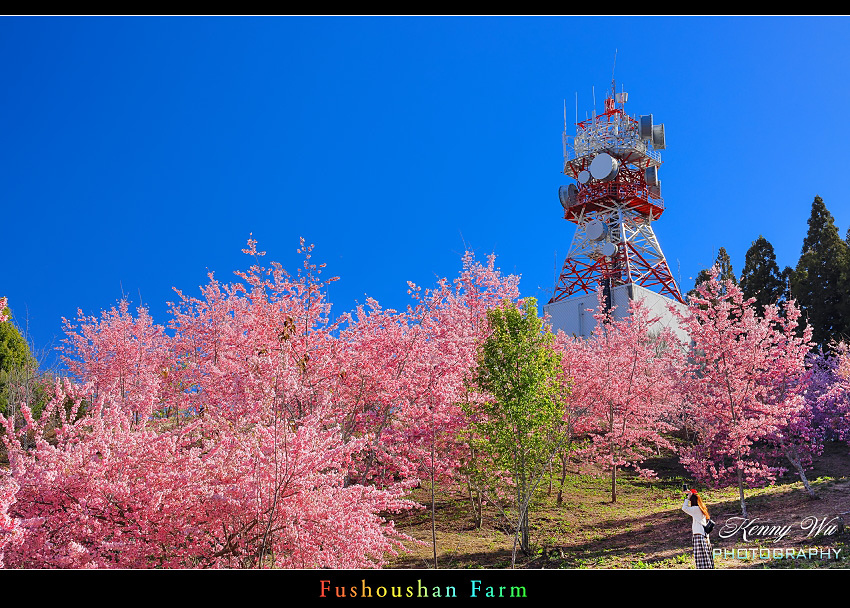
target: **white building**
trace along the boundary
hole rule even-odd
[[[678,321],[668,307],[674,307],[683,314],[687,311],[686,305],[636,284],[628,284],[613,287],[611,292],[614,319],[623,319],[629,314],[629,300],[641,301],[648,310],[651,317],[659,317],[658,321],[651,327],[650,331],[657,331],[664,327],[670,327],[683,343],[687,344],[689,339],[685,331],[679,326]],[[545,304],[543,307],[544,315],[548,316],[554,332],[561,330],[567,334],[579,337],[587,337],[591,335],[597,322],[594,317],[598,303],[596,293],[575,295],[571,298]]]

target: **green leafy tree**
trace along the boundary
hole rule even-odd
[[[22,381],[26,382],[30,374],[37,366],[26,341],[12,319],[12,315],[5,298],[0,298],[0,319],[4,319],[0,324],[0,413],[6,414],[16,398]]]
[[[785,280],[776,262],[776,257],[773,245],[761,235],[752,244],[746,253],[744,267],[741,274],[740,285],[745,299],[755,298],[758,314],[762,314],[766,305],[775,304],[784,299],[785,293]]]
[[[0,370],[7,370],[13,367],[25,364],[31,357],[27,343],[12,320],[11,309],[6,305],[0,308],[1,317],[7,317],[0,325]],[[6,303],[6,299],[2,298],[0,302]]]
[[[507,472],[517,511],[517,520],[514,556],[517,542],[525,554],[530,553],[528,513],[530,503],[566,435],[563,406],[567,391],[563,383],[560,356],[553,347],[555,337],[546,329],[537,314],[537,304],[535,298],[527,298],[520,307],[507,301],[486,313],[491,334],[481,345],[474,383],[487,396],[477,404],[474,418],[476,434],[483,443],[482,457],[491,471],[491,480],[503,479],[499,472]]]
[[[841,239],[833,217],[820,197],[816,196],[813,202],[806,236],[803,242],[801,256],[790,280],[791,294],[795,299],[813,328],[813,340],[819,346],[828,347],[831,342],[838,341],[850,335],[850,317],[847,313],[850,305],[850,249],[847,242]]]

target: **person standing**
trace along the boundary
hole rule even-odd
[[[692,489],[685,496],[682,510],[692,517],[692,535],[695,565],[697,569],[713,569],[714,565],[711,546],[708,536],[705,532],[704,527],[710,519],[709,513],[704,503],[696,490]]]

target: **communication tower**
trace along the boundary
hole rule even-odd
[[[653,223],[660,218],[665,208],[658,171],[662,163],[660,151],[666,148],[664,124],[654,124],[652,113],[636,118],[625,114],[626,92],[616,93],[613,82],[604,102],[604,112],[577,123],[575,137],[567,137],[565,108],[564,149],[564,174],[574,179],[577,183],[559,187],[559,196],[566,220],[576,225],[571,245],[555,285],[553,296],[544,308],[550,315],[556,328],[570,324],[564,316],[569,307],[561,304],[578,298],[592,302],[590,308],[596,308],[595,291],[601,284],[609,306],[613,303],[620,306],[629,299],[649,299],[651,307],[659,309],[671,300],[684,305],[684,300],[670,270],[653,228]],[[586,335],[590,332],[572,323],[573,334]]]

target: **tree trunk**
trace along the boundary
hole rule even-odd
[[[795,468],[803,484],[805,489],[810,497],[814,499],[815,494],[809,483],[803,467],[801,459],[791,452],[787,450],[785,455]]]
[[[561,455],[561,475],[559,481],[559,487],[557,497],[557,504],[563,504],[563,489],[565,482],[567,471],[568,456]]]
[[[743,473],[743,469],[739,461],[737,468],[738,480],[739,495],[741,508],[742,512],[742,516],[746,519],[748,517],[744,493]]]
[[[468,477],[467,482],[468,492],[471,514],[473,518],[474,525],[476,529],[480,529],[483,524],[483,492],[478,488],[473,489],[472,481]]]
[[[527,507],[523,512],[522,535],[522,540],[521,549],[525,555],[530,555],[530,540],[529,525],[528,512]]]
[[[467,485],[468,497],[471,513],[475,521],[476,509],[476,504],[473,490],[471,480],[470,478],[467,478]],[[476,528],[478,527],[476,524]]]
[[[612,475],[611,479],[612,483],[611,490],[611,502],[615,504],[617,495],[616,493],[617,487],[617,467],[615,464],[612,468]]]
[[[514,537],[514,546],[512,554],[511,568],[515,567],[517,544],[525,556],[530,555],[529,540],[529,531],[527,510],[528,504],[523,502],[523,490],[525,486],[524,470],[521,479],[522,483],[517,485],[517,497],[518,519]]]
[[[435,481],[434,468],[435,468],[434,457],[434,444],[432,440],[431,451],[431,526],[433,550],[433,560],[434,568],[438,569],[437,556],[436,538],[435,519],[435,489],[434,485]]]
[[[561,474],[559,482],[559,488],[557,500],[557,504],[562,504],[563,500],[563,489],[565,484],[570,455],[571,443],[571,432],[568,426],[568,440],[566,449],[560,452],[559,456],[561,463]]]
[[[528,506],[527,501],[530,497],[529,494],[529,481],[526,477],[527,473],[525,457],[525,453],[521,451],[521,468],[520,485],[518,489],[518,498],[517,503],[520,510],[520,526],[521,540],[520,547],[524,555],[528,556],[530,552],[529,543],[529,531],[527,510]]]
[[[524,536],[523,532],[524,528],[525,515],[522,509],[522,492],[519,487],[517,490],[517,504],[519,511],[518,516],[519,520],[516,535],[517,540],[518,538],[520,550],[525,551]]]

